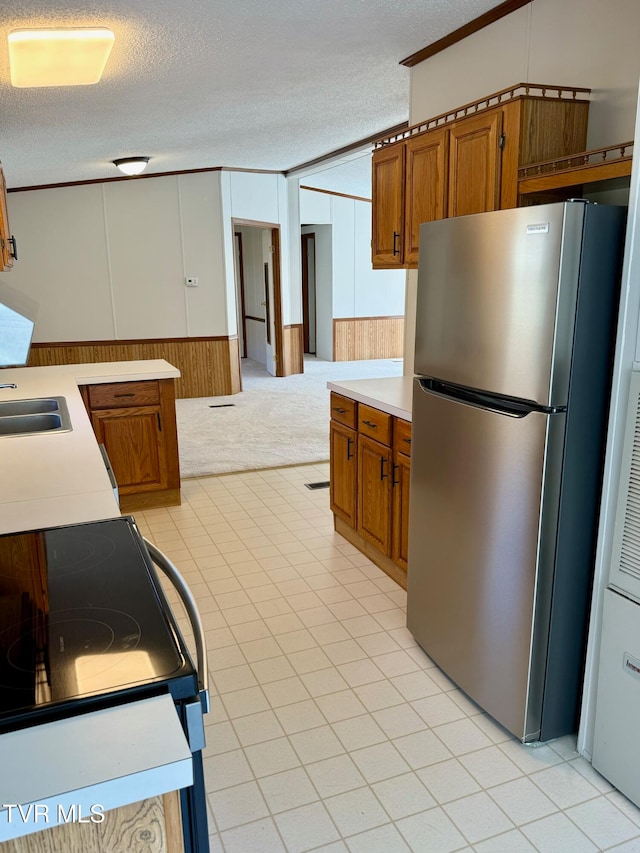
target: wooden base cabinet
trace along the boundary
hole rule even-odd
[[[408,566],[409,499],[410,487],[410,462],[412,434],[412,427],[410,422],[394,417],[393,444],[393,467],[392,482],[393,496],[392,545],[391,556],[395,563],[406,571]]]
[[[334,515],[335,529],[398,583],[406,589],[408,530],[411,423],[333,393],[331,397],[332,417],[330,429],[330,505]]]
[[[180,483],[175,405],[174,379],[165,379],[83,386],[83,394],[98,442],[105,446],[118,486],[121,510],[127,512],[147,508],[180,504]]]
[[[391,547],[391,452],[389,448],[360,434],[358,440],[358,519],[357,530],[359,534],[370,542],[384,554],[390,555]]]
[[[355,430],[338,423],[332,421],[330,427],[330,504],[332,512],[340,517],[353,527],[356,527],[357,487],[357,461],[356,446],[357,434]]]

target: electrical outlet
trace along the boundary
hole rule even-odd
[[[185,285],[188,287],[197,287],[199,283],[198,278],[199,277],[185,277]]]

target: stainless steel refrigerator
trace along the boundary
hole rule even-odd
[[[575,731],[581,690],[617,312],[626,208],[572,201],[447,219],[421,225],[417,302],[410,513],[407,624],[417,641],[446,674],[481,707],[522,741],[545,740]]]

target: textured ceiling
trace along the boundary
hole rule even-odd
[[[151,156],[148,173],[220,166],[275,170],[285,170],[379,132],[409,118],[409,70],[398,61],[498,5],[500,0],[185,0],[181,3],[167,0],[83,0],[82,4],[61,0],[0,0],[0,152],[9,188],[115,177],[112,159],[137,153]],[[94,86],[16,90],[10,86],[6,35],[11,29],[56,26],[110,26],[117,38],[102,81]],[[362,158],[302,181],[308,184],[368,195],[358,176],[365,175]]]

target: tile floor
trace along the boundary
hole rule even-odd
[[[303,484],[328,479],[328,464],[229,475],[183,481],[183,506],[135,514],[141,528],[178,565],[194,592],[206,626],[213,709],[207,721],[206,778],[212,851],[235,853],[275,853],[279,851],[346,851],[368,853],[472,851],[511,853],[534,850],[573,853],[602,850],[640,851],[640,812],[576,753],[573,736],[536,747],[523,747],[457,689],[415,643],[405,626],[405,592],[333,530],[327,490],[309,491]]]

